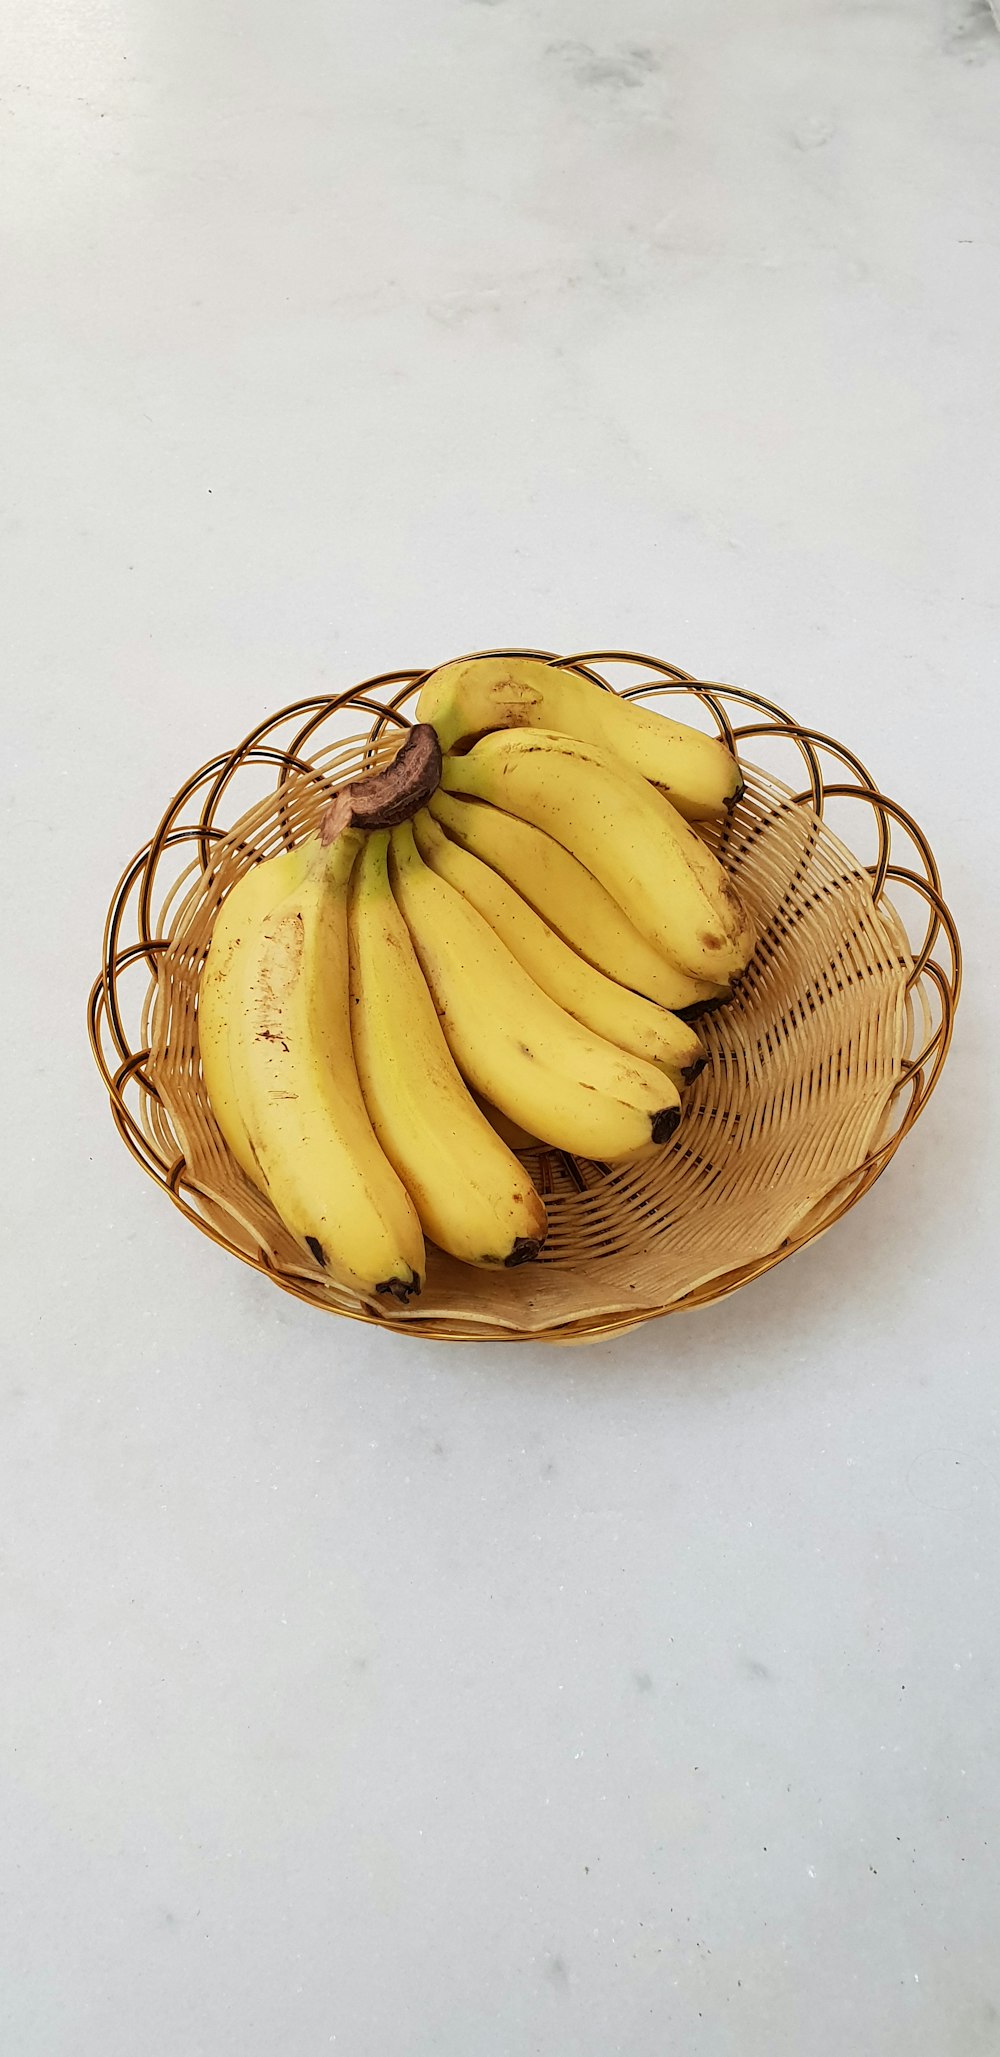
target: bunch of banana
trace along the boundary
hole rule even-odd
[[[605,693],[573,672],[536,660],[486,659],[448,665],[425,681],[419,706],[426,715],[389,767],[340,791],[309,842],[248,872],[221,905],[199,991],[201,1063],[211,1106],[231,1154],[313,1260],[372,1305],[405,1304],[422,1288],[425,1237],[469,1264],[512,1266],[537,1256],[547,1233],[546,1211],[521,1158],[540,1145],[604,1161],[634,1156],[668,1140],[680,1118],[681,1091],[706,1060],[690,1018],[724,998],[752,950],[753,929],[721,865],[689,825],[732,800],[740,771],[720,745]]]
[[[386,1295],[403,1304],[420,1291],[424,1269],[424,1231],[443,1249],[471,1263],[515,1265],[536,1257],[548,1230],[545,1208],[526,1170],[471,1096],[455,1065],[387,877],[388,830],[377,825],[426,798],[441,766],[434,731],[425,731],[389,771],[344,790],[328,812],[321,836],[246,873],[220,908],[199,989],[199,1034],[203,1072],[213,1112],[231,1152],[249,1178],[265,1192],[288,1229],[333,1278],[368,1300]]]
[[[678,1085],[688,1082],[704,1066],[704,1050],[696,1031],[673,1014],[615,982],[576,953],[497,872],[447,836],[430,813],[421,810],[413,823],[416,844],[425,861],[479,911],[502,943],[541,988],[579,1022],[626,1051],[662,1065]]]
[[[482,737],[467,753],[444,759],[442,781],[447,791],[475,797],[533,824],[580,858],[644,936],[670,962],[690,978],[727,983],[745,968],[754,940],[748,918],[720,862],[656,787],[604,750],[578,739],[540,729],[499,730]]]
[[[352,1045],[349,991],[348,884],[362,837],[349,830],[327,848],[317,842],[247,874],[227,899],[216,925],[199,995],[199,1036],[204,1073],[213,1112],[236,1160],[268,1197],[287,1228],[334,1279],[366,1298],[388,1295],[403,1304],[420,1289],[424,1268],[423,1236],[414,1204],[379,1144],[361,1094]]]
[[[464,799],[441,787],[428,803],[432,814],[452,839],[498,872],[582,958],[616,981],[679,1015],[692,1015],[725,998],[729,987],[718,982],[694,980],[668,962],[640,931],[589,869],[551,837],[515,815]]]
[[[203,1073],[212,1110],[231,1153],[309,1255],[336,1280],[367,1300],[406,1303],[421,1289],[426,1255],[417,1208],[378,1141],[360,1086],[352,1041],[348,905],[350,880],[367,825],[381,814],[393,821],[414,794],[426,799],[437,784],[441,759],[436,737],[428,729],[414,730],[389,769],[343,790],[328,811],[317,837],[245,874],[220,908],[199,987],[198,1029]]]
[[[390,888],[387,864],[389,834],[383,831],[371,834],[354,870],[349,917],[353,1041],[362,1091],[379,1143],[412,1197],[425,1232],[443,1249],[471,1263],[515,1265],[535,1257],[546,1235],[546,1212],[529,1176],[468,1093],[451,1054],[405,923]]]
[[[434,724],[444,750],[454,750],[491,731],[508,728],[542,729],[595,744],[664,790],[678,811],[691,820],[712,818],[739,797],[743,787],[739,764],[722,742],[604,688],[581,673],[553,662],[512,653],[453,661],[428,675],[418,699],[418,720]]]
[[[669,1137],[679,1118],[679,1091],[669,1074],[583,1026],[540,987],[469,900],[421,858],[410,822],[392,831],[389,867],[395,898],[404,917],[452,1054],[465,1079],[506,1115],[558,1149],[598,1158],[615,1158]]]

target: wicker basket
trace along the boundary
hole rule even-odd
[[[392,755],[425,672],[386,673],[340,695],[307,699],[283,710],[189,777],[120,881],[107,917],[102,967],[90,999],[90,1034],[119,1132],[138,1161],[196,1226],[286,1290],[322,1308],[428,1337],[573,1342],[609,1336],[657,1315],[707,1304],[762,1273],[831,1226],[877,1179],[933,1090],[948,1050],[960,981],[960,946],[927,841],[906,811],[882,795],[853,753],[749,692],[694,680],[675,666],[627,652],[594,652],[561,661],[619,690],[722,733],[744,763],[745,795],[722,827],[705,832],[734,874],[762,935],[736,998],[702,1024],[710,1061],[691,1090],[675,1141],[636,1165],[608,1167],[546,1151],[529,1160],[550,1212],[550,1235],[540,1262],[509,1273],[473,1270],[429,1248],[427,1285],[415,1308],[389,1316],[357,1300],[310,1263],[230,1157],[209,1109],[198,1063],[197,984],[220,900],[247,867],[308,835],[336,785]]]

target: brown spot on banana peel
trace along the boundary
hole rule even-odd
[[[412,817],[431,797],[440,782],[442,759],[440,742],[432,725],[424,723],[413,726],[395,759],[382,770],[344,786],[325,811],[320,824],[320,841],[325,848],[348,829],[372,830],[393,828]]]
[[[394,1277],[375,1286],[375,1293],[381,1295],[388,1294],[403,1304],[420,1292],[420,1282],[411,1274],[409,1279]],[[329,1260],[321,1240],[312,1235],[306,1235],[303,1240],[315,1259],[325,1270],[328,1266]]]
[[[719,890],[721,898],[737,919],[738,924],[742,924],[746,919],[746,911],[738,893],[727,874],[724,871]]]

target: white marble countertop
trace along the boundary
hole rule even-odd
[[[6,2057],[276,2057],[971,2057],[1000,2051],[998,1760],[996,1150],[986,1071],[996,1020],[995,828],[1000,40],[985,0],[675,0],[307,0],[304,6],[36,0],[7,12],[2,93],[3,768],[5,1173],[0,1465],[0,2048]],[[379,669],[509,643],[646,647],[769,694],[850,743],[929,830],[968,951],[968,984],[949,1070],[916,1133],[867,1200],[821,1243],[719,1307],[578,1354],[409,1343],[311,1315],[193,1234],[139,1174],[112,1131],[82,1021],[109,888],[184,773],[287,699]]]

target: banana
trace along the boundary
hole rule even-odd
[[[319,843],[309,867],[290,892],[247,931],[236,954],[230,998],[229,1057],[233,1092],[257,1182],[291,1232],[334,1279],[366,1298],[388,1295],[404,1304],[420,1289],[424,1266],[423,1237],[413,1204],[378,1142],[362,1099],[352,1046],[350,1015],[347,887],[361,837],[349,830],[324,849]]]
[[[496,870],[579,955],[617,982],[673,1011],[693,1013],[718,1004],[729,991],[724,984],[694,980],[668,962],[628,918],[604,886],[571,853],[543,831],[516,816],[439,788],[429,803],[430,812],[456,842]],[[449,782],[459,775],[446,758],[444,770]]]
[[[349,899],[349,928],[353,1046],[363,1095],[379,1143],[409,1192],[426,1234],[451,1255],[474,1264],[515,1265],[537,1256],[547,1230],[547,1213],[526,1172],[470,1097],[449,1050],[404,921],[392,895],[387,868],[388,832],[371,833],[356,864]]]
[[[722,866],[690,826],[652,785],[598,747],[542,729],[496,731],[482,737],[466,755],[444,759],[443,780],[448,789],[486,800],[532,822],[581,857],[647,939],[692,977],[724,982],[744,970],[755,940],[750,922]]]
[[[418,701],[418,720],[433,724],[446,751],[497,728],[542,728],[604,748],[663,789],[678,811],[689,819],[712,818],[740,796],[743,782],[738,762],[721,741],[604,688],[582,674],[542,659],[512,654],[458,660],[440,667],[424,681]]]
[[[200,978],[197,1015],[202,1070],[212,1111],[231,1153],[251,1181],[257,1184],[259,1175],[236,1102],[229,1056],[229,1034],[236,966],[243,942],[302,879],[317,846],[314,840],[261,863],[243,875],[224,900],[215,918],[208,955]]]
[[[473,1097],[491,1126],[507,1146],[516,1153],[521,1153],[542,1150],[546,1148],[539,1138],[508,1117],[480,1094],[473,1093]]]
[[[406,922],[453,1057],[469,1083],[509,1117],[555,1147],[591,1157],[613,1159],[650,1141],[665,1141],[679,1120],[679,1095],[672,1081],[654,1066],[626,1054],[581,1026],[537,986],[474,907],[422,861],[409,822],[391,832],[390,871],[394,894]]]
[[[432,816],[422,810],[413,822],[416,844],[424,861],[474,906],[538,986],[583,1025],[623,1049],[664,1067],[678,1086],[696,1074],[705,1063],[704,1049],[694,1029],[668,1012],[610,980],[567,945],[498,873],[450,839]]]

